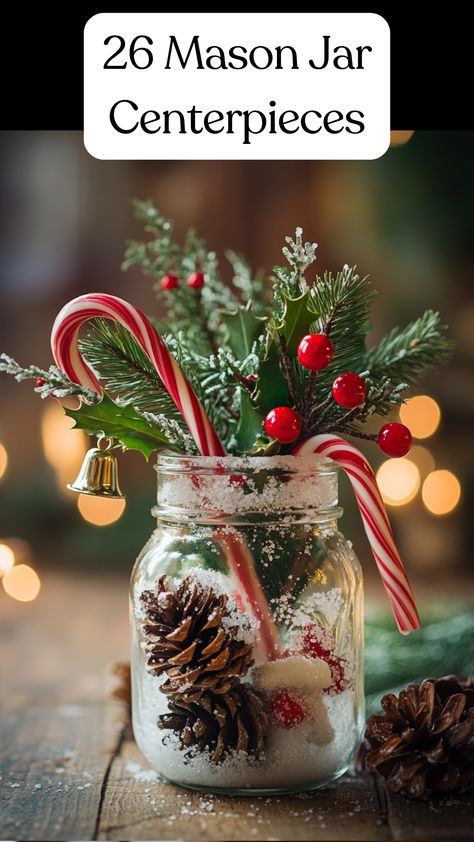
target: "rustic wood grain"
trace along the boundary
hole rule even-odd
[[[0,740],[1,839],[41,840],[94,839],[104,780],[120,740],[120,734],[115,727],[114,718],[105,705],[62,705],[54,707],[33,708],[6,715],[3,719]]]
[[[1,595],[0,619],[2,690],[4,712],[0,725],[0,834],[3,839],[44,840],[183,840],[187,842],[214,842],[244,840],[368,840],[474,840],[473,798],[457,796],[438,802],[411,802],[401,797],[388,796],[381,779],[370,775],[346,776],[325,790],[300,797],[254,798],[230,798],[199,794],[159,781],[132,741],[126,741],[122,722],[123,710],[119,703],[107,701],[105,674],[107,663],[127,656],[127,583],[125,577],[85,577],[51,574],[44,577],[41,597],[32,605],[20,605]]]
[[[97,838],[106,840],[140,839],[181,840],[192,842],[218,842],[222,840],[296,840],[385,840],[390,839],[371,776],[345,777],[325,790],[295,797],[264,797],[232,798],[198,793],[152,779],[153,773],[147,773],[148,766],[134,743],[126,742],[113,762],[103,802]]]

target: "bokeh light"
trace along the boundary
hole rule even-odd
[[[455,509],[459,502],[461,495],[461,486],[459,480],[451,471],[442,469],[431,472],[426,478],[423,484],[422,491],[422,496],[423,502],[426,507],[432,514],[439,515],[444,515],[449,513]]]
[[[418,467],[410,460],[406,458],[400,458],[385,461],[378,469],[376,477],[383,499],[388,504],[394,506],[403,506],[415,498],[420,486],[420,475]]]
[[[402,423],[408,426],[414,438],[423,439],[429,437],[435,432],[439,425],[441,417],[440,407],[434,399],[426,395],[419,395],[408,400],[407,403],[400,407],[400,419]]]
[[[9,596],[19,601],[26,602],[33,601],[39,594],[41,587],[41,583],[38,575],[33,568],[25,564],[20,564],[12,567],[5,575],[2,581],[4,589]]]
[[[126,504],[125,499],[110,499],[88,495],[80,494],[77,503],[79,511],[82,516],[87,522],[96,526],[107,526],[112,524],[119,520],[125,510]]]
[[[418,467],[421,477],[426,477],[429,473],[435,469],[435,459],[433,454],[425,447],[421,445],[416,445],[411,448],[409,455],[409,459]]]
[[[406,144],[410,140],[414,133],[414,130],[392,130],[390,133],[390,146],[400,146]]]
[[[15,561],[15,555],[13,549],[9,545],[4,543],[0,543],[0,576],[2,576],[9,572],[14,565]]]
[[[58,402],[49,401],[43,410],[42,425],[42,438],[44,454],[48,462],[55,470],[58,488],[66,493],[65,488],[67,483],[74,479],[80,467],[87,448],[87,440],[83,431],[72,429],[74,425],[74,420],[65,415],[64,410]]]
[[[4,446],[0,442],[0,480],[2,479],[7,469],[8,463],[8,457],[7,452]]]

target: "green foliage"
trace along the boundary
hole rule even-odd
[[[148,460],[151,454],[159,448],[178,449],[166,437],[158,427],[154,426],[141,416],[130,406],[117,406],[105,392],[101,401],[93,405],[82,403],[78,410],[65,409],[65,414],[75,420],[75,427],[84,430],[91,435],[97,436],[102,434],[121,444],[124,449],[138,450]]]
[[[251,306],[252,302],[250,300],[246,306],[241,305],[235,310],[231,312],[227,311],[220,311],[220,319],[226,330],[225,339],[225,344],[235,356],[238,359],[243,359],[249,355],[252,351],[254,343],[262,331],[266,319],[262,317],[256,317],[252,311]]]
[[[288,297],[286,293],[282,294],[283,307],[284,307],[280,323],[275,325],[275,330],[278,335],[284,337],[286,348],[290,356],[295,357],[299,343],[303,337],[310,332],[310,327],[315,321],[316,314],[312,304],[310,290],[308,289],[301,295],[295,298]]]
[[[240,392],[240,406],[239,421],[235,433],[236,450],[240,453],[251,452],[255,447],[258,440],[262,435],[262,416],[255,408],[252,403],[248,393],[241,389]]]
[[[151,202],[134,202],[135,217],[144,223],[146,239],[128,242],[122,268],[137,268],[154,280],[154,289],[166,316],[152,322],[184,372],[227,450],[254,453],[291,452],[294,445],[282,447],[267,438],[263,428],[264,417],[275,405],[293,406],[302,416],[302,438],[328,431],[375,439],[361,427],[372,414],[385,415],[404,399],[405,390],[450,357],[453,345],[447,339],[438,314],[429,311],[403,329],[394,328],[375,348],[366,349],[371,299],[374,293],[367,278],[359,276],[355,267],[344,266],[339,272],[307,279],[308,271],[316,258],[317,244],[303,241],[303,231],[297,227],[294,238],[286,236],[283,254],[288,265],[274,268],[272,290],[261,274],[254,275],[244,259],[233,252],[226,253],[233,271],[231,287],[223,282],[217,257],[192,230],[180,246],[174,238],[173,225]],[[99,319],[80,343],[82,354],[98,375],[107,394],[100,403],[96,394],[73,383],[54,365],[46,372],[34,366],[24,368],[7,356],[0,357],[0,368],[20,380],[41,377],[46,382],[35,389],[43,396],[77,395],[86,401],[76,413],[77,421],[93,434],[101,430],[126,446],[137,446],[146,456],[159,447],[168,447],[192,454],[197,449],[179,412],[145,353],[124,327]],[[301,337],[309,332],[324,332],[330,339],[335,350],[331,364],[316,374],[301,367],[296,354]],[[335,403],[330,390],[335,377],[346,370],[358,373],[366,381],[367,395],[363,405],[347,412]],[[190,289],[185,280],[196,270],[205,276],[202,290]],[[171,291],[162,291],[160,282],[164,274],[176,274],[179,285]]]
[[[23,367],[11,357],[2,353],[0,357],[0,371],[13,375],[18,382],[30,379],[36,380],[39,378],[45,382],[41,385],[35,387],[35,391],[43,398],[51,396],[58,398],[64,398],[72,396],[82,397],[90,403],[98,402],[99,398],[95,392],[72,382],[57,366],[52,365],[48,370],[44,370],[34,365]]]
[[[454,349],[454,343],[446,339],[443,333],[445,328],[440,324],[440,314],[428,309],[422,316],[402,329],[394,328],[381,340],[378,346],[367,351],[361,363],[373,378],[388,377],[394,382],[406,381],[409,385],[413,385],[440,365],[448,361]]]
[[[96,372],[106,391],[119,397],[122,406],[131,405],[138,409],[155,413],[162,413],[179,424],[185,426],[181,414],[163,384],[152,363],[129,331],[121,325],[105,319],[95,319],[92,328],[84,339],[80,340],[80,349],[84,357]]]
[[[388,691],[397,692],[408,683],[417,682],[429,677],[440,677],[445,674],[472,675],[474,671],[474,612],[461,605],[450,610],[431,608],[429,612],[422,612],[422,627],[415,633],[402,638],[394,626],[392,614],[386,614],[365,618],[365,676],[368,714],[378,712],[380,708],[380,697]]]

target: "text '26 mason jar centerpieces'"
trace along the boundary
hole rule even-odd
[[[79,408],[66,410],[79,427],[107,444],[89,451],[78,485],[88,493],[117,493],[114,450],[137,449],[147,458],[158,451],[157,529],[140,555],[131,578],[134,734],[141,749],[158,771],[173,781],[192,787],[239,792],[291,791],[322,786],[348,768],[363,731],[362,577],[351,543],[338,531],[337,467],[341,468],[352,484],[369,543],[401,633],[418,629],[418,614],[374,476],[366,457],[344,437],[375,441],[387,456],[404,456],[411,447],[411,433],[402,423],[383,423],[377,435],[363,431],[365,421],[375,414],[385,416],[414,382],[450,355],[437,313],[429,311],[402,330],[394,329],[375,347],[366,348],[371,287],[352,267],[310,278],[317,244],[303,242],[300,228],[282,249],[288,266],[275,268],[272,285],[252,273],[242,258],[228,253],[235,277],[229,288],[220,281],[217,258],[193,232],[181,248],[173,240],[172,225],[149,203],[136,203],[137,216],[145,222],[149,240],[129,243],[123,268],[138,266],[151,278],[168,315],[167,321],[150,320],[131,304],[110,294],[90,293],[67,303],[56,318],[51,335],[55,364],[46,372],[34,366],[24,368],[3,354],[0,367],[20,380],[31,377],[40,396],[79,396]]]

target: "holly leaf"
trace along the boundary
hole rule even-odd
[[[92,405],[83,404],[77,409],[65,409],[66,415],[74,419],[76,428],[82,429],[92,436],[102,433],[107,437],[118,440],[126,450],[136,450],[142,453],[147,461],[154,451],[166,447],[170,449],[176,449],[175,445],[169,443],[164,433],[158,428],[150,425],[130,406],[117,406],[105,392],[100,403]]]
[[[287,382],[280,367],[280,363],[277,347],[273,340],[269,347],[266,358],[260,363],[257,383],[258,391],[257,404],[264,418],[272,408],[278,406],[289,406],[291,402]]]
[[[262,434],[262,414],[253,405],[249,395],[244,389],[241,389],[240,400],[240,415],[238,425],[235,433],[235,437],[239,452],[247,452],[252,450],[257,440]]]
[[[310,332],[311,325],[315,322],[317,315],[311,304],[310,291],[309,289],[302,295],[296,298],[290,298],[283,292],[284,309],[280,324],[275,325],[275,329],[278,334],[284,337],[287,349],[290,356],[296,356],[298,345],[301,339]]]
[[[253,344],[256,339],[262,332],[266,317],[256,317],[251,310],[251,303],[245,306],[240,306],[237,310],[232,312],[223,310],[219,311],[220,318],[225,326],[227,333],[226,343],[229,348],[237,359],[242,360],[251,353]]]

